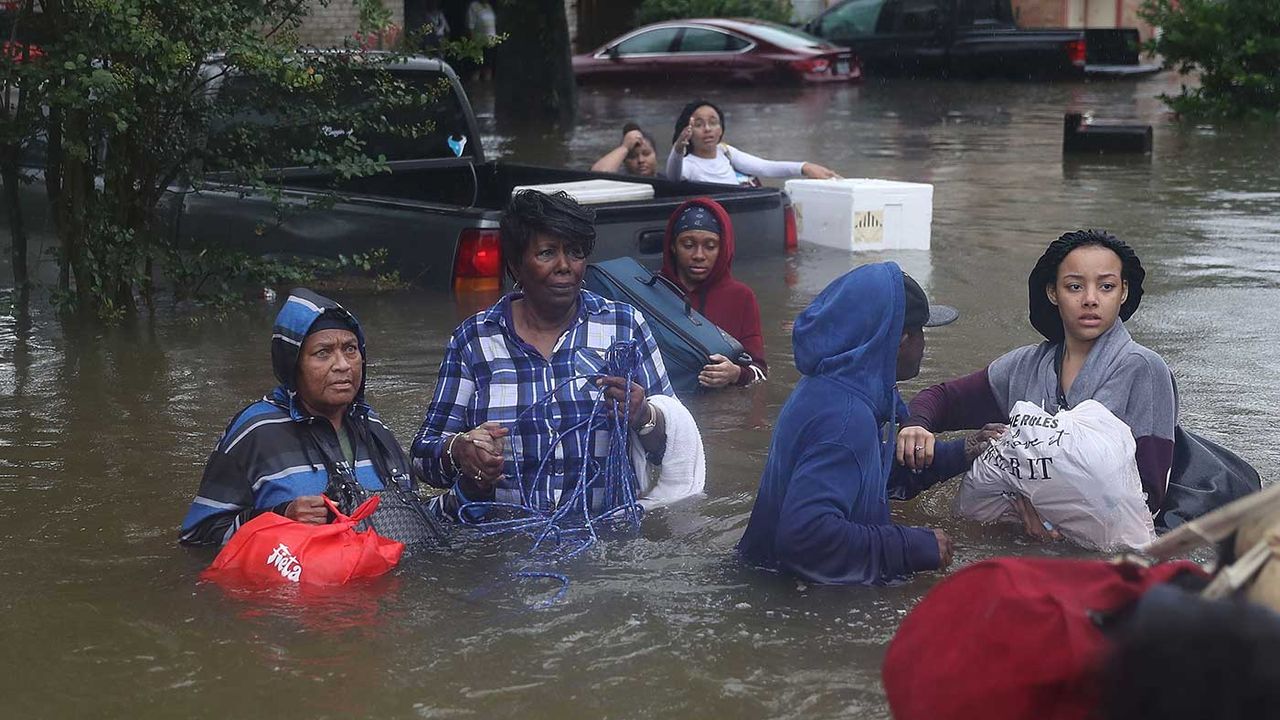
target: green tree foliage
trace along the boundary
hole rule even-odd
[[[1179,95],[1162,97],[1177,113],[1197,117],[1254,117],[1280,118],[1280,0],[1147,0],[1142,11],[1143,18],[1162,29],[1160,34],[1148,46],[1182,74],[1199,74],[1199,87],[1183,87]]]
[[[161,265],[176,256],[166,229],[186,193],[208,190],[211,182],[251,188],[280,198],[273,167],[309,166],[329,172],[331,195],[340,181],[386,170],[385,159],[365,153],[366,139],[380,133],[414,136],[428,129],[425,123],[388,121],[430,105],[434,93],[406,86],[389,72],[401,55],[368,51],[352,43],[332,51],[299,52],[298,31],[314,0],[42,0],[28,22],[40,28],[40,58],[0,58],[0,79],[37,95],[42,112],[7,112],[0,120],[0,143],[21,144],[39,136],[47,147],[46,182],[58,236],[61,298],[69,304],[107,316],[133,310],[139,291],[145,296]],[[380,21],[385,15],[363,7],[378,0],[355,0],[365,17]],[[210,182],[202,172],[208,168],[221,170]]]
[[[669,19],[747,17],[785,23],[789,21],[791,13],[791,3],[787,0],[643,0],[637,11],[636,22],[640,25]]]

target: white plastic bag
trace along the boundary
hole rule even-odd
[[[1135,460],[1135,442],[1129,427],[1097,401],[1087,400],[1074,408],[1051,415],[1035,404],[1023,401],[1014,404],[1007,431],[978,457],[962,482],[954,504],[957,514],[984,522],[1018,518],[1010,501],[1011,493],[1027,497],[1041,516],[1070,540],[1091,549],[1109,550],[1140,547],[1154,540],[1154,530]]]

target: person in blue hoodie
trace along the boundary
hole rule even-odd
[[[964,470],[996,428],[936,445],[933,465],[917,473],[895,463],[897,422],[909,415],[894,383],[917,376],[925,347],[923,328],[951,323],[959,313],[945,306],[930,306],[922,288],[892,261],[858,267],[829,284],[796,319],[793,332],[794,363],[803,375],[777,419],[752,515],[737,549],[748,562],[764,568],[789,573],[810,582],[829,584],[881,584],[920,571],[945,568],[952,560],[952,542],[943,530],[898,525],[890,518],[889,499],[909,499],[925,489]]]
[[[244,523],[260,514],[273,511],[297,521],[321,524],[331,520],[322,496],[327,489],[337,502],[352,482],[369,491],[381,490],[394,482],[407,489],[414,486],[409,459],[390,431],[365,401],[365,336],[356,317],[334,301],[305,289],[294,289],[279,312],[272,328],[271,351],[272,367],[279,384],[268,395],[246,407],[232,419],[207,462],[199,489],[180,527],[180,542],[193,545],[225,544]]]

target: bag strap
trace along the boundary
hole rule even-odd
[[[701,325],[701,322],[693,316],[691,303],[687,295],[672,281],[659,273],[652,273],[647,279],[638,275],[635,279],[642,282],[645,286],[652,287],[660,283],[670,290],[684,301],[684,315],[697,325]]]
[[[323,501],[336,518],[336,522],[346,522],[357,523],[364,520],[375,512],[381,499],[378,495],[372,495],[363,502],[349,515],[344,514],[333,500],[326,495],[321,495]]]

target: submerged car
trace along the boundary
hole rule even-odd
[[[644,82],[719,81],[749,83],[773,82],[790,83],[859,81],[862,76],[861,63],[852,51],[794,28],[754,19],[695,19],[662,22],[644,26],[616,38],[592,52],[573,56],[573,68],[579,82]]]

